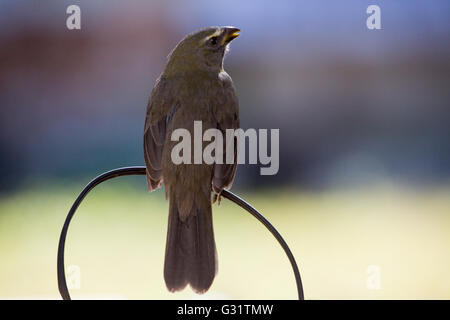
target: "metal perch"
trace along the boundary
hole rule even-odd
[[[60,294],[64,300],[70,300],[71,298],[68,289],[65,276],[64,256],[65,242],[70,222],[79,206],[87,194],[96,186],[103,182],[120,176],[135,175],[146,175],[146,167],[142,166],[135,166],[133,167],[125,167],[111,170],[100,175],[91,181],[81,192],[73,204],[65,220],[60,236],[58,249],[57,266],[58,285]],[[299,270],[294,257],[288,246],[280,234],[270,222],[248,203],[239,197],[227,190],[223,190],[221,195],[246,210],[262,223],[272,234],[283,248],[291,264],[295,277],[299,300],[304,300],[303,289]]]

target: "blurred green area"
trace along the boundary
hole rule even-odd
[[[309,193],[294,189],[264,190],[256,193],[236,192],[262,212],[280,232],[292,249],[300,268],[307,299],[450,299],[450,280],[447,275],[450,261],[450,187],[416,190],[390,185],[381,185],[370,189],[329,191],[320,193]],[[224,298],[239,299],[296,299],[296,291],[294,277],[289,263],[280,246],[264,227],[250,215],[224,198],[219,207],[213,206],[216,241],[219,255],[219,273],[209,292],[203,296],[197,296],[189,288],[174,295],[165,289],[162,273],[168,207],[162,191],[146,193],[143,179],[128,177],[102,184],[88,195],[72,221],[66,244],[66,266],[75,265],[80,268],[80,289],[71,290],[73,298],[174,299]],[[0,298],[59,298],[56,276],[56,258],[59,235],[66,215],[82,185],[40,185],[0,198]],[[380,268],[380,290],[372,290],[367,287],[368,269],[373,264]]]

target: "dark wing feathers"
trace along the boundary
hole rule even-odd
[[[149,190],[152,191],[158,188],[163,180],[162,173],[162,155],[166,134],[167,121],[170,116],[173,109],[174,103],[172,96],[170,81],[163,77],[159,77],[152,91],[147,110],[144,135],[144,151],[147,170],[147,181]],[[222,132],[224,137],[226,137],[226,129],[238,129],[240,125],[239,121],[238,100],[230,77],[225,74],[222,79],[224,85],[214,98],[212,111],[217,122],[217,128]],[[234,164],[225,164],[227,156],[227,144],[224,142],[224,164],[215,164],[212,184],[214,191],[219,192],[224,188],[229,188],[233,181],[237,166],[237,140],[235,137],[233,151],[234,155]]]
[[[161,185],[162,179],[162,164],[161,166],[163,148],[166,134],[166,118],[171,109],[172,101],[170,89],[170,84],[168,80],[160,76],[156,82],[151,94],[147,109],[144,133],[144,152],[147,171],[147,182],[149,191],[152,191],[156,189]]]
[[[222,132],[224,139],[223,164],[214,164],[214,174],[212,184],[214,191],[218,193],[224,188],[230,188],[235,176],[237,165],[237,153],[238,143],[237,138],[234,138],[234,148],[228,151],[229,152],[234,152],[234,164],[226,164],[227,155],[227,145],[231,142],[226,140],[226,129],[238,129],[240,126],[239,119],[238,100],[230,77],[227,75],[223,79],[223,88],[213,109],[214,115],[217,122],[217,128]]]

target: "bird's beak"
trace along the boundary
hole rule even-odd
[[[233,27],[222,27],[222,28],[224,35],[222,39],[222,45],[223,45],[227,44],[240,35],[240,29]]]

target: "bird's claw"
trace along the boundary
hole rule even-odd
[[[215,193],[213,195],[212,204],[214,204],[217,200],[217,204],[220,205],[221,199],[222,197],[221,192],[217,194],[218,193]]]

